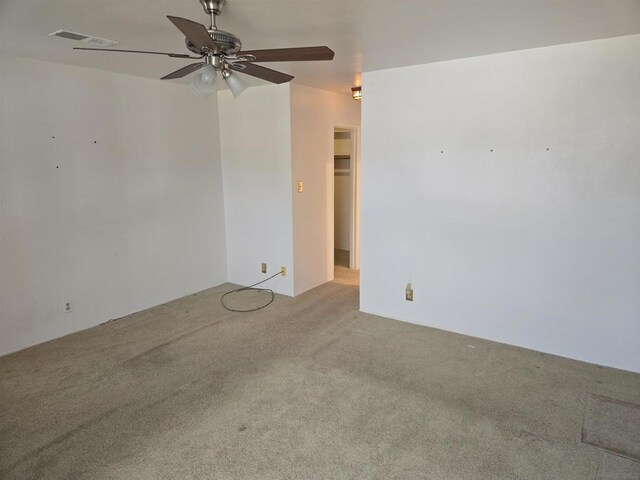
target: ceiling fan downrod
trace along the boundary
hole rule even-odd
[[[205,11],[209,16],[210,14],[211,21],[210,30],[217,30],[216,23],[216,16],[221,13],[227,0],[199,0]]]

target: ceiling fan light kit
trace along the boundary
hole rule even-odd
[[[235,99],[247,88],[247,86],[238,75],[228,70],[223,70],[222,75],[225,82],[232,93]]]
[[[207,97],[217,92],[217,71],[212,65],[206,64],[199,69],[194,75],[191,80],[189,87],[193,94],[199,97]]]
[[[252,62],[282,62],[332,60],[335,54],[329,47],[321,46],[242,51],[242,44],[240,38],[232,33],[219,30],[216,24],[216,17],[220,15],[227,0],[199,0],[204,10],[210,16],[211,22],[209,29],[202,24],[180,17],[166,16],[184,35],[186,48],[197,56],[185,54],[129,50],[124,50],[93,48],[75,48],[79,50],[89,50],[164,55],[175,58],[191,58],[202,60],[181,68],[163,77],[162,80],[181,78],[190,74],[194,74],[189,86],[194,95],[205,97],[216,93],[218,73],[225,82],[236,99],[247,87],[238,74],[240,73],[278,84],[290,82],[294,77],[290,75],[258,65]]]

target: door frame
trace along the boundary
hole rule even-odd
[[[350,229],[350,268],[360,270],[360,160],[360,126],[353,125],[334,123],[331,129],[331,157],[332,173],[331,178],[332,186],[331,190],[332,194],[332,204],[335,210],[335,176],[333,173],[335,163],[334,159],[335,151],[335,132],[336,128],[350,130],[352,133],[350,169],[351,187]],[[331,245],[334,250],[335,244],[333,240],[335,236],[335,216],[332,214],[333,219],[331,227],[332,237]],[[331,251],[331,257],[333,258],[335,252]]]

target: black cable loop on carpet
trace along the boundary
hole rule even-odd
[[[233,312],[244,313],[257,311],[267,307],[273,302],[275,298],[273,290],[269,289],[261,288],[253,288],[272,279],[277,276],[282,274],[282,271],[277,273],[266,279],[249,286],[236,289],[225,293],[220,299],[222,306],[227,310]],[[224,302],[224,298],[228,295],[241,292],[243,291],[251,291],[268,292],[271,297],[269,301],[265,304],[261,306],[256,308],[243,310],[230,308]]]

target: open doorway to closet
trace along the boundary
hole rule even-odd
[[[359,284],[359,214],[358,155],[358,132],[356,127],[334,126],[334,256],[335,278],[351,284]]]

